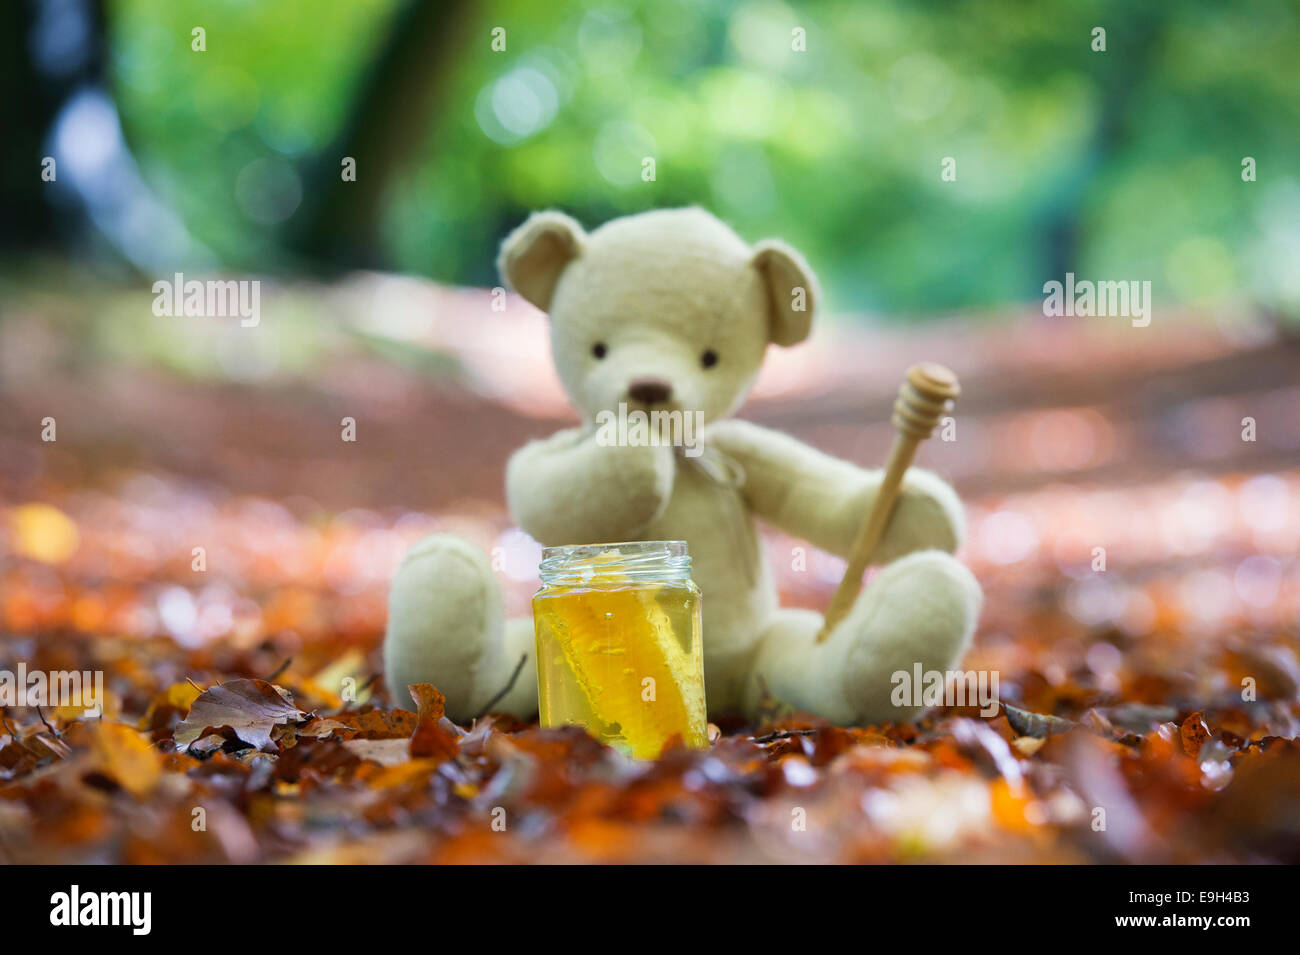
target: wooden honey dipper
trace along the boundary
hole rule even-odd
[[[890,520],[903,478],[914,457],[921,441],[930,437],[941,417],[961,392],[955,373],[936,363],[921,363],[910,367],[893,409],[892,422],[897,432],[890,453],[886,469],[871,509],[858,531],[850,552],[847,568],[825,614],[823,626],[816,639],[818,643],[824,641],[852,607],[861,589],[863,576]]]

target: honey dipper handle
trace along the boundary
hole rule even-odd
[[[889,522],[904,475],[914,459],[919,443],[930,436],[940,419],[961,392],[954,372],[935,363],[921,363],[910,368],[894,406],[892,422],[897,432],[883,477],[872,506],[854,540],[845,573],[828,607],[817,642],[824,641],[852,607],[861,589],[863,576]]]

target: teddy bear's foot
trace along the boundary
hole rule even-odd
[[[841,725],[908,721],[918,718],[927,709],[910,693],[896,704],[897,673],[905,673],[910,687],[918,665],[923,673],[948,671],[958,663],[970,643],[982,600],[980,588],[970,571],[950,555],[939,551],[920,551],[889,564],[871,581],[847,616],[822,644],[814,642],[823,617],[810,611],[779,610],[760,641],[746,690],[746,711],[757,716],[777,701],[821,716]]]
[[[480,715],[489,703],[494,711],[508,712],[527,719],[536,713],[537,703],[533,626],[531,618],[503,619],[503,601],[497,581],[485,556],[476,548],[452,535],[434,535],[419,542],[407,553],[392,582],[387,629],[383,648],[385,675],[390,696],[396,706],[410,707],[407,686],[417,683],[432,683],[445,695],[447,716],[461,723]],[[510,681],[522,659],[523,667]]]

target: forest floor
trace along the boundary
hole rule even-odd
[[[392,329],[363,328],[295,365],[284,350],[271,372],[182,373],[146,358],[86,352],[67,302],[28,301],[0,315],[0,691],[6,672],[99,671],[105,676],[101,711],[0,705],[0,862],[812,861],[1149,862],[1300,861],[1300,344],[1280,332],[1235,336],[1193,321],[1169,332],[1043,323],[1041,316],[935,326],[921,332],[828,330],[820,343],[778,358],[743,414],[867,466],[879,466],[890,438],[887,408],[907,363],[934,358],[960,370],[965,387],[953,441],[931,440],[921,462],[952,480],[970,508],[965,558],[986,588],[986,608],[967,667],[1000,675],[996,711],[941,706],[917,725],[836,728],[796,714],[753,725],[719,718],[712,747],[638,764],[572,730],[547,731],[496,714],[453,725],[431,686],[412,699],[383,686],[379,658],[388,580],[405,547],[431,530],[451,531],[503,554],[502,581],[511,613],[523,612],[536,585],[536,545],[511,525],[502,503],[502,467],[511,449],[564,424],[565,410],[547,370],[541,319],[486,353],[455,339],[451,321],[402,330],[401,346],[424,345],[437,360],[394,358]],[[824,608],[843,563],[769,531],[764,544],[786,603]],[[472,293],[446,293],[439,316],[474,307]],[[340,440],[343,418],[355,419],[357,441]]]

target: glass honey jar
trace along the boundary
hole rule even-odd
[[[703,670],[700,591],[690,577],[691,561],[684,541],[645,541],[545,548],[540,568],[542,586],[533,599],[541,724],[546,727],[577,723],[599,740],[636,758],[655,759],[675,736],[692,748],[707,747],[707,722]]]

